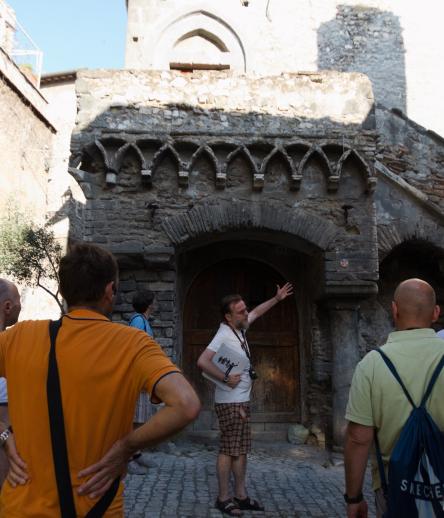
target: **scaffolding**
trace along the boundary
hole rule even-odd
[[[0,47],[14,62],[31,83],[37,88],[39,88],[42,69],[43,52],[39,48],[25,29],[17,20],[14,11],[4,0],[0,0]]]
[[[15,30],[12,50],[10,56],[26,77],[38,88],[40,87],[40,82],[42,70],[43,53],[36,44],[20,23],[16,19],[15,26]]]

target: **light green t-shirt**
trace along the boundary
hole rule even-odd
[[[399,384],[387,367],[379,353],[371,351],[358,363],[353,378],[345,417],[349,421],[368,426],[374,426],[377,430],[382,455],[386,468],[392,450],[412,409]],[[419,329],[407,331],[392,332],[382,350],[393,363],[415,404],[419,405],[434,370],[444,353],[444,340],[438,337],[432,329]],[[440,429],[444,431],[444,370],[437,381],[427,404],[427,409]],[[375,458],[372,458],[373,489],[378,489],[380,485],[379,475]]]

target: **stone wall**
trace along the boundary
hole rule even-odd
[[[210,247],[220,243],[216,257],[225,257],[237,242],[251,243],[248,253],[267,262],[296,284],[300,341],[301,420],[325,426],[330,422],[332,402],[324,397],[331,384],[332,358],[329,314],[322,302],[323,298],[360,297],[374,292],[378,273],[373,191],[375,187],[374,160],[376,140],[373,100],[369,81],[360,74],[317,73],[311,74],[289,74],[261,79],[224,72],[183,74],[171,71],[83,71],[78,74],[77,89],[79,111],[72,139],[71,173],[85,193],[84,239],[105,245],[117,255],[121,268],[121,288],[115,318],[126,321],[131,313],[131,299],[136,289],[147,288],[155,292],[159,304],[154,314],[154,331],[168,354],[180,360],[182,353],[182,314],[191,274],[182,261],[194,250],[211,258]],[[284,267],[281,250],[291,250],[295,258]],[[270,251],[281,249],[279,259]],[[193,269],[199,261],[192,259]]]
[[[287,2],[260,0],[245,2],[226,0],[222,10],[216,1],[198,0],[163,1],[159,0],[129,0],[126,54],[126,67],[132,69],[169,69],[172,62],[183,59],[184,64],[229,65],[232,70],[262,75],[278,75],[283,72],[314,71],[321,69],[363,72],[371,79],[377,101],[389,109],[396,108],[405,111],[412,120],[439,133],[444,133],[444,125],[436,107],[440,102],[440,87],[443,76],[438,65],[444,59],[440,37],[441,3],[430,0],[419,10],[415,4],[401,0],[343,0],[305,0],[298,2]]]
[[[0,48],[0,120],[4,121],[0,138],[0,153],[2,158],[0,180],[0,199],[2,216],[6,215],[9,206],[15,207],[35,222],[41,224],[46,218],[49,172],[52,161],[52,147],[56,130],[49,113],[47,101],[35,87],[21,72],[4,51]],[[21,319],[54,316],[59,314],[58,308],[51,298],[41,290],[20,286],[22,301]]]
[[[365,77],[357,75],[340,76],[336,73],[288,75],[268,79],[269,90],[258,88],[265,82],[220,72],[207,78],[204,96],[200,73],[186,78],[175,72],[80,72],[77,84],[80,109],[72,142],[72,169],[88,200],[85,210],[85,237],[119,250],[126,248],[141,252],[147,247],[168,246],[172,238],[162,230],[162,222],[172,214],[186,216],[196,204],[206,202],[209,206],[238,200],[265,201],[270,208],[274,205],[327,219],[331,224],[332,240],[335,226],[344,226],[347,239],[341,234],[336,238],[339,243],[350,242],[341,256],[333,246],[327,257],[327,275],[331,281],[374,279],[376,256],[363,250],[371,250],[374,238],[368,214],[373,211],[370,194],[374,186],[373,172],[368,163],[373,158],[374,136],[372,132],[371,91]]]
[[[52,148],[51,163],[48,180],[48,201],[46,209],[50,218],[56,236],[65,244],[69,234],[70,239],[74,240],[83,239],[83,209],[85,198],[77,183],[68,172],[71,134],[74,128],[77,110],[77,102],[75,88],[76,73],[55,74],[42,77],[41,86],[42,93],[48,101],[48,112],[57,129]]]

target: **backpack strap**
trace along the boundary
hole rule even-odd
[[[374,440],[376,453],[376,457],[378,466],[379,476],[380,474],[381,487],[383,491],[384,497],[387,498],[388,492],[388,486],[381,452],[378,438],[376,428],[374,434]]]
[[[142,318],[143,323],[144,327],[144,331],[147,333],[148,333],[146,324],[146,320],[142,314],[138,313],[137,313],[130,319],[129,326],[133,322],[135,318],[139,317]]]
[[[412,406],[413,408],[417,408],[413,401],[403,382],[400,377],[395,367],[392,362],[384,352],[380,349],[375,349],[381,356],[383,359],[385,363],[393,375],[400,385],[405,395]]]
[[[61,515],[62,518],[77,518],[71,482],[65,430],[61,395],[60,382],[55,347],[57,335],[62,324],[62,318],[56,321],[50,321],[49,326],[49,332],[51,345],[49,354],[47,384],[47,395],[51,440],[53,457]],[[87,514],[85,518],[101,518],[104,514],[114,498],[119,487],[120,477],[117,477],[111,486],[106,492],[95,504]]]
[[[424,407],[427,401],[430,396],[436,381],[444,366],[444,354],[434,371],[428,385],[425,393],[423,397],[421,402],[420,407]]]

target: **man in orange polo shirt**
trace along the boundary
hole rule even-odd
[[[68,305],[68,313],[64,316],[56,341],[56,354],[60,381],[70,475],[77,516],[85,516],[118,476],[124,473],[129,459],[137,451],[160,442],[181,429],[197,417],[201,406],[194,390],[153,340],[140,330],[111,322],[108,317],[112,310],[118,279],[117,263],[109,252],[90,244],[78,244],[61,261],[59,273],[61,293]],[[11,468],[1,493],[0,516],[11,518],[27,517],[52,518],[61,516],[53,460],[46,388],[50,343],[48,321],[25,321],[0,334],[0,375],[7,378],[9,394],[9,408],[13,431],[6,442]],[[132,421],[135,404],[140,390],[147,390],[153,402],[163,402],[164,406],[146,423],[133,432]],[[105,517],[123,517],[123,488],[121,483]]]

